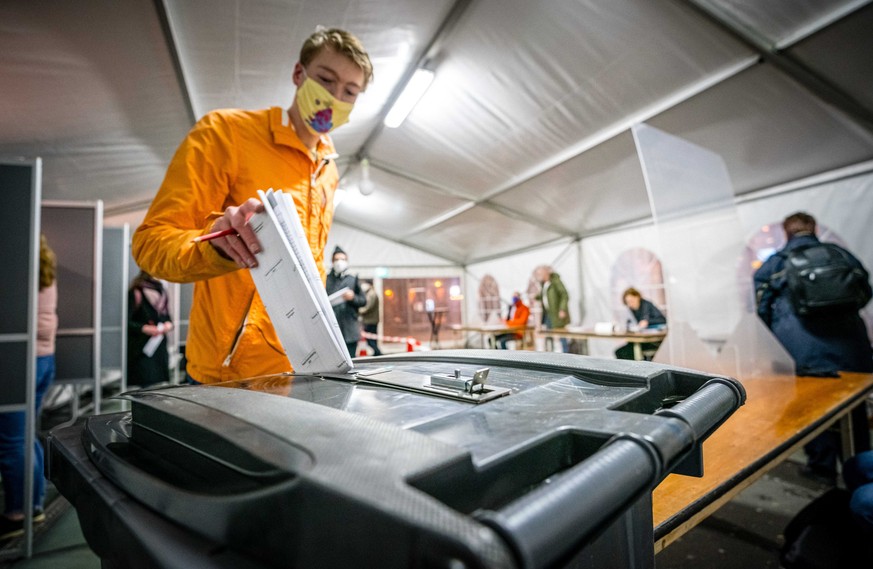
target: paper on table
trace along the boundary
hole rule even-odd
[[[280,192],[258,190],[266,211],[254,215],[249,222],[260,240],[262,251],[257,255],[258,267],[251,269],[251,274],[280,340],[295,371],[308,373],[345,372],[352,368],[352,363],[307,242],[295,208],[290,208]]]

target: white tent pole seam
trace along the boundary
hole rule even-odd
[[[187,79],[187,74],[179,52],[176,37],[175,27],[166,4],[166,0],[154,0],[154,3],[159,22],[164,33],[167,49],[175,71],[180,89],[182,93],[185,107],[191,126],[195,125],[198,115],[195,111]]]
[[[760,38],[723,11],[715,8],[704,0],[680,0],[725,31],[759,53],[765,62],[770,64],[805,88],[815,96],[838,109],[856,121],[860,126],[868,131],[873,133],[873,113],[856,99],[808,67],[802,62],[775,47],[768,44],[767,40]]]

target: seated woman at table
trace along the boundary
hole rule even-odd
[[[514,291],[507,317],[504,322],[507,327],[522,327],[526,326],[530,312],[529,308],[522,302],[520,292]],[[499,349],[507,349],[507,342],[511,340],[523,340],[524,330],[520,331],[500,334],[496,336],[496,339]]]
[[[666,318],[660,310],[649,300],[642,298],[641,293],[636,289],[632,287],[623,292],[623,302],[628,308],[635,321],[635,329],[641,331],[649,327],[662,326],[666,324]],[[616,358],[621,359],[634,359],[634,346],[629,343],[615,350]],[[658,348],[661,342],[645,342],[640,346],[643,353],[652,352]],[[628,319],[628,331],[633,329],[632,323]],[[645,356],[645,360],[651,360],[651,356]]]

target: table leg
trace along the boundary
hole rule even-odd
[[[633,342],[633,347],[634,359],[638,361],[643,360],[642,344],[638,342]]]
[[[852,411],[842,416],[839,421],[842,450],[842,457],[849,457],[854,456],[855,452],[854,437],[854,431],[852,421]]]
[[[855,405],[850,409],[840,418],[839,424],[842,456],[844,459],[853,456],[858,450],[859,443],[863,448],[867,445],[869,440],[865,433],[859,430],[867,427],[868,421],[866,411],[866,398]]]

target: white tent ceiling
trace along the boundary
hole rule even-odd
[[[873,5],[857,0],[434,0],[156,0],[98,1],[6,0],[0,4],[0,156],[40,156],[44,159],[43,196],[52,200],[103,200],[107,216],[142,212],[156,191],[173,152],[195,119],[213,108],[288,106],[294,94],[290,76],[300,44],[317,25],[345,27],[360,36],[375,64],[375,82],[360,99],[349,125],[335,132],[346,196],[336,210],[336,223],[411,246],[458,264],[477,262],[552,242],[581,238],[651,218],[644,184],[629,128],[641,121],[719,153],[725,159],[737,196],[873,160]],[[384,129],[380,123],[407,77],[426,59],[437,68],[434,84],[400,128]],[[366,197],[356,191],[360,158],[369,157],[376,192]]]

